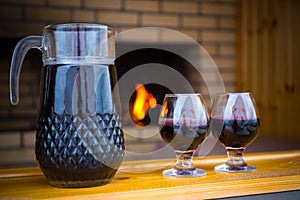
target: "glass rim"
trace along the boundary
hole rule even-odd
[[[252,93],[250,92],[227,92],[223,93],[216,93],[215,96],[219,96],[232,95],[252,95]]]
[[[98,30],[96,29],[100,30],[104,28],[107,28],[108,31],[112,31],[113,32],[115,31],[115,27],[111,26],[112,25],[104,24],[90,23],[86,22],[80,23],[75,22],[73,23],[68,23],[54,24],[50,24],[43,27],[43,30],[52,31],[62,31],[76,29],[73,31],[77,31],[78,28],[83,28],[85,29]]]

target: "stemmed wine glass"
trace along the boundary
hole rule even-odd
[[[164,100],[159,120],[160,129],[160,133],[164,141],[174,149],[177,159],[176,165],[174,168],[163,171],[163,176],[180,177],[196,177],[203,176],[206,174],[205,170],[195,168],[193,164],[193,155],[198,146],[202,144],[206,137],[208,132],[209,120],[209,116],[202,95],[200,94],[188,93],[190,94],[166,94]]]
[[[258,134],[259,130],[260,122],[258,111],[253,96],[249,93],[224,93],[216,95],[213,102],[211,114],[211,123],[210,128],[213,134],[226,148],[228,157],[227,162],[223,164],[215,167],[215,171],[222,172],[249,172],[256,171],[256,167],[247,164],[243,159],[243,154],[246,147],[255,139]]]

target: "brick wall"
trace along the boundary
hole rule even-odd
[[[213,58],[217,65],[223,77],[227,91],[235,91],[235,85],[236,27],[236,0],[188,0],[184,1],[180,0],[0,0],[0,40],[10,42],[28,35],[41,34],[41,30],[44,25],[52,23],[77,22],[90,22],[111,24],[117,27],[119,32],[136,27],[156,26],[173,29],[181,32],[201,43]],[[28,122],[21,121],[24,117],[37,115],[38,88],[39,69],[32,70],[31,67],[41,65],[30,60],[26,60],[28,67],[24,65],[21,77],[21,83],[20,83],[22,94],[20,105],[16,107],[9,106],[8,81],[8,74],[10,59],[12,52],[12,47],[1,51],[1,54],[8,54],[4,57],[0,56],[2,61],[0,64],[0,130],[0,158],[8,157],[0,162],[0,166],[15,163],[27,163],[22,159],[13,159],[13,155],[24,155],[24,157],[29,162],[33,161],[33,148],[34,134],[30,131],[17,132],[25,127],[33,127],[32,122],[35,118]],[[39,52],[33,51],[33,56],[41,56]],[[5,129],[12,130],[4,126],[11,126],[13,131],[4,131]],[[9,46],[15,46],[14,42]],[[20,114],[22,117],[15,117]]]

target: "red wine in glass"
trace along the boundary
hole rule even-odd
[[[225,93],[216,95],[213,104],[211,114],[211,122],[210,126],[212,133],[226,148],[228,157],[227,161],[223,164],[215,167],[215,170],[221,172],[249,172],[256,171],[256,167],[247,164],[243,159],[243,154],[246,147],[251,144],[258,134],[260,125],[260,120],[254,99],[250,93]]]
[[[197,149],[199,144],[200,144],[204,141],[207,136],[208,130],[208,122],[204,123],[200,121],[196,121],[193,123],[197,125],[188,125],[187,123],[181,122],[177,122],[171,119],[167,119],[164,125],[160,128],[160,132],[161,136],[165,142],[173,148],[179,151],[188,151],[195,150]]]
[[[203,176],[207,173],[204,170],[193,167],[193,155],[196,149],[202,144],[206,137],[208,132],[209,118],[205,104],[201,94],[167,94],[164,99],[160,117],[159,119],[160,129],[160,133],[164,141],[175,151],[177,159],[176,166],[173,168],[162,171],[164,176],[179,177],[196,177]]]
[[[216,117],[211,119],[211,122],[212,126],[223,126],[220,134],[213,132],[214,136],[217,136],[220,142],[227,147],[236,148],[242,148],[249,145],[256,137],[258,134],[259,127],[260,123],[260,119],[225,119],[225,118],[221,116],[222,117]]]

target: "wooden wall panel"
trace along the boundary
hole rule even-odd
[[[300,115],[300,54],[300,1],[296,0],[238,0],[238,7],[238,50],[237,89],[241,91],[248,91],[252,92],[258,104],[261,117],[261,134],[281,137],[291,139],[296,139],[300,141],[300,130],[297,126]]]

